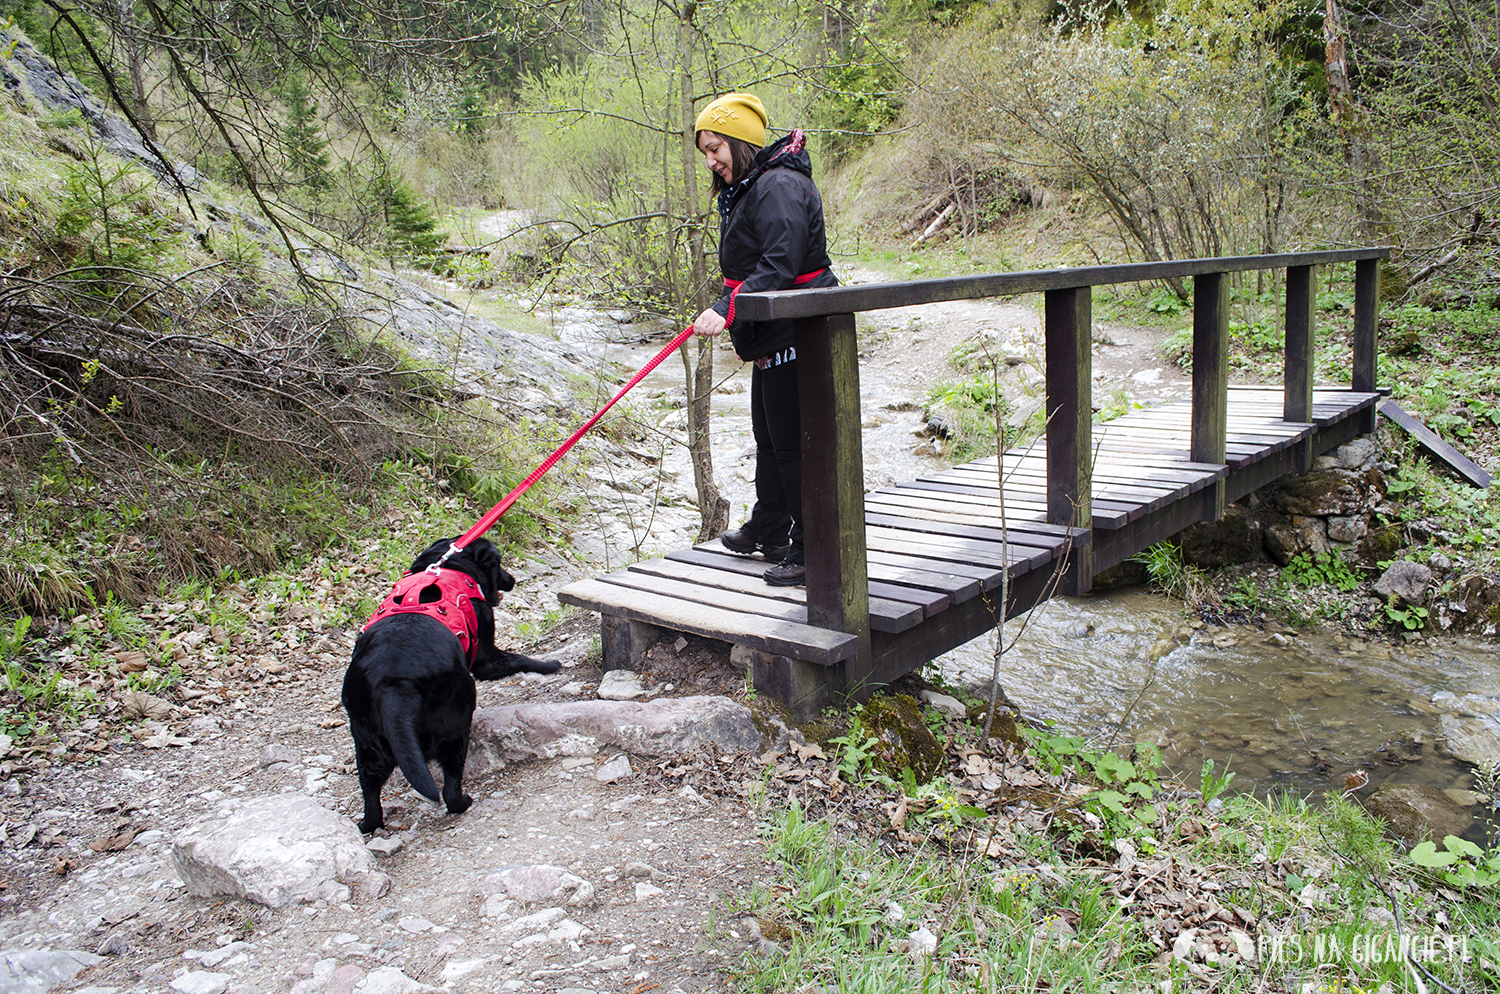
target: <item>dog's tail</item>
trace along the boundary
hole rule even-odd
[[[385,734],[398,765],[409,784],[419,793],[434,803],[440,800],[439,789],[428,768],[418,738],[416,724],[418,709],[417,702],[404,702],[406,706],[384,708]]]

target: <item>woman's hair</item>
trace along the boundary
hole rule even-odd
[[[740,139],[713,132],[730,146],[731,162],[734,183],[738,183],[748,172],[753,160],[759,149]],[[725,182],[718,173],[712,173],[712,190],[716,195],[734,184]]]

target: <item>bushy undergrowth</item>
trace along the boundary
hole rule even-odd
[[[1126,758],[1044,730],[1027,734],[1024,751],[981,735],[969,722],[938,718],[936,731],[947,740],[947,768],[926,785],[869,766],[859,723],[831,741],[840,750],[822,763],[818,752],[798,749],[768,768],[762,826],[779,878],[728,911],[755,916],[730,926],[758,931],[761,944],[739,964],[741,990],[821,989],[848,991],[1214,990],[1268,992],[1335,990],[1485,989],[1500,979],[1500,909],[1493,883],[1452,871],[1453,862],[1500,851],[1456,840],[1405,855],[1357,804],[1337,799],[1323,809],[1284,795],[1261,799],[1226,791],[1233,777],[1206,763],[1197,792],[1174,780],[1151,753]],[[792,786],[790,800],[779,794],[783,782],[813,784],[813,792]]]
[[[99,482],[72,481],[68,489],[41,482],[42,492],[19,490],[12,469],[0,519],[0,579],[7,597],[0,607],[0,732],[20,750],[41,751],[73,728],[98,725],[128,690],[165,695],[188,675],[210,682],[257,665],[239,643],[249,624],[286,629],[278,638],[361,624],[377,606],[379,587],[407,567],[415,553],[437,538],[461,534],[490,505],[481,485],[466,494],[442,482],[459,474],[424,462],[390,461],[377,468],[369,487],[356,491],[329,480],[266,482],[243,470],[218,474],[204,490],[177,479],[166,504],[137,504]],[[545,489],[530,491],[525,508],[512,509],[488,535],[510,559],[558,512]]]

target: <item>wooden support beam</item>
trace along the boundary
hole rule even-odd
[[[1377,336],[1380,289],[1380,258],[1357,260],[1356,269],[1352,369],[1352,389],[1357,392],[1375,392],[1377,376]],[[1366,412],[1360,433],[1374,432],[1377,411],[1372,408]]]
[[[1470,485],[1480,489],[1488,488],[1492,481],[1490,474],[1409,414],[1394,401],[1386,399],[1379,402],[1378,411],[1415,439],[1421,448],[1442,462],[1449,469]]]
[[[1313,376],[1313,349],[1315,334],[1316,266],[1294,266],[1287,269],[1285,319],[1284,404],[1283,421],[1306,424],[1311,419]]]
[[[1092,351],[1091,286],[1046,291],[1045,300],[1047,495],[1047,523],[1091,529]],[[1090,589],[1093,572],[1089,558],[1092,543],[1085,541],[1075,547],[1064,593],[1079,596]]]
[[[1376,392],[1376,352],[1380,281],[1379,258],[1356,261],[1355,306],[1353,340],[1353,366],[1352,389],[1358,392]]]
[[[1189,457],[1191,461],[1205,463],[1225,463],[1227,424],[1229,281],[1227,273],[1207,273],[1194,277],[1194,308],[1191,435]],[[1217,485],[1204,491],[1211,521],[1223,516],[1225,503],[1223,486]]]
[[[863,469],[857,340],[854,315],[844,314],[794,320],[802,427],[803,520],[807,575],[807,612],[810,625],[858,636],[860,649],[845,665],[843,685],[854,698],[864,701],[874,689],[868,686],[871,667],[868,567],[864,519]]]

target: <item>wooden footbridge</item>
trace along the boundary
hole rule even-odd
[[[806,588],[771,588],[759,577],[768,564],[730,554],[714,541],[563,588],[559,600],[601,613],[605,669],[633,667],[651,644],[672,632],[691,632],[747,647],[755,687],[780,699],[801,719],[844,697],[859,699],[1053,595],[1087,593],[1094,576],[1192,524],[1222,517],[1225,505],[1286,474],[1307,470],[1314,457],[1374,428],[1379,262],[1390,249],[1374,248],[1080,268],[740,295],[737,312],[750,320],[795,320],[803,427],[803,491],[808,579]],[[1045,293],[1046,436],[1035,445],[864,494],[855,312],[1038,291]],[[1194,313],[1192,399],[1092,424],[1092,286],[1192,277]],[[1230,273],[1284,268],[1286,344],[1283,387],[1230,387],[1227,368]],[[1317,266],[1352,262],[1356,270],[1352,381],[1349,388],[1314,387],[1312,376]]]

